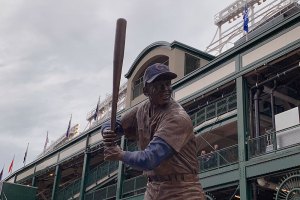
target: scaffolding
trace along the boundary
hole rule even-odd
[[[234,46],[234,42],[241,38],[246,34],[243,29],[243,11],[246,3],[249,9],[249,33],[254,30],[258,27],[276,16],[277,13],[283,14],[289,11],[295,7],[299,7],[299,0],[274,0],[266,4],[262,5],[267,0],[237,0],[231,4],[221,11],[214,16],[214,22],[217,27],[216,32],[212,40],[206,49],[206,52],[211,54],[218,55],[228,49]]]

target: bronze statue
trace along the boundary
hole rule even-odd
[[[142,105],[129,111],[122,116],[121,120],[117,120],[116,129],[111,132],[109,122],[102,125],[101,130],[106,147],[104,153],[105,160],[120,160],[133,168],[140,170],[148,177],[147,187],[144,199],[149,200],[201,200],[205,199],[204,193],[199,181],[198,174],[199,167],[198,165],[196,147],[196,141],[191,120],[185,110],[171,97],[172,93],[171,80],[178,76],[174,73],[169,71],[168,65],[157,63],[148,67],[145,72],[143,78],[144,85],[143,92],[148,98]],[[124,151],[118,146],[114,145],[117,137],[124,134],[127,138],[136,139],[140,150],[132,152]]]

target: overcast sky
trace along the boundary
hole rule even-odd
[[[127,31],[125,52],[121,84],[126,81],[123,75],[127,72],[134,60],[142,50],[153,42],[162,41],[172,42],[175,40],[204,51],[211,41],[217,29],[214,23],[214,15],[234,1],[230,0],[212,0],[208,1],[194,0],[98,0],[0,0],[0,172],[5,164],[3,179],[8,173],[8,168],[15,154],[13,171],[17,170],[23,166],[23,159],[27,144],[29,142],[27,163],[31,162],[42,152],[48,130],[50,143],[66,132],[70,115],[73,115],[72,124],[80,123],[80,131],[87,126],[86,114],[95,107],[100,95],[103,99],[112,91],[112,69],[114,40],[116,20],[121,17],[127,19]]]

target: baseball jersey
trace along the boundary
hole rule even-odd
[[[153,137],[158,137],[162,139],[167,143],[175,150],[175,154],[170,158],[163,161],[159,166],[152,170],[148,171],[144,171],[144,174],[149,176],[156,175],[185,174],[197,174],[199,170],[196,152],[196,140],[193,131],[193,127],[190,118],[180,104],[171,99],[167,106],[152,108],[150,105],[149,99],[138,108],[135,108],[123,115],[121,121],[124,132],[127,137],[138,141],[139,150],[144,150],[151,141]]]

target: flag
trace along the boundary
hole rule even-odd
[[[248,32],[248,24],[249,20],[248,15],[248,8],[247,1],[245,1],[245,4],[243,14],[243,29],[247,34]]]
[[[69,136],[71,126],[72,114],[71,115],[68,126],[66,134],[67,139]]]
[[[24,155],[23,163],[25,166],[26,162],[27,154],[28,150],[29,142],[28,143],[25,154]]]
[[[94,120],[96,120],[98,116],[99,112],[100,96],[99,98],[96,109],[94,115]]]
[[[9,171],[7,172],[12,172],[14,161],[15,156],[14,154],[13,160],[11,162],[9,167]]]
[[[4,167],[4,165],[0,174],[0,182],[2,179],[3,173]]]
[[[94,114],[94,120],[96,120],[98,115],[99,106],[98,103]]]
[[[44,146],[44,153],[46,151],[47,145],[49,141],[48,135],[48,131],[47,130],[46,140]]]

